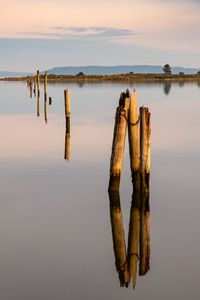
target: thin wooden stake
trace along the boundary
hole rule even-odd
[[[140,223],[140,254],[139,275],[145,275],[150,268],[150,217],[149,194],[149,189],[150,167],[150,114],[148,108],[142,107],[140,109],[140,163],[141,185],[141,200]]]
[[[127,127],[128,112],[130,104],[130,102],[129,93],[122,93],[120,97],[119,104],[119,105],[116,111],[115,122],[114,132],[113,137],[112,151],[110,165],[110,172],[109,191],[114,191],[118,192],[119,191],[120,181],[122,169],[123,156],[125,144],[125,140]]]
[[[47,105],[47,72],[45,72],[44,81],[44,114],[46,124],[48,122],[48,118]]]
[[[40,74],[38,69],[37,71],[37,84],[38,96],[40,96]]]
[[[66,127],[69,134],[70,132],[70,90],[68,89],[66,90],[64,90],[64,95],[65,109],[66,123]]]

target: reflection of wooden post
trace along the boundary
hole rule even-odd
[[[44,114],[46,124],[48,122],[47,117],[47,72],[45,72],[44,79]]]
[[[30,77],[29,85],[30,89],[30,98],[32,98],[32,92],[33,80],[31,75]]]
[[[33,77],[34,85],[33,91],[35,98],[36,96],[36,76]]]
[[[129,281],[132,281],[133,288],[135,288],[136,284],[137,274],[137,267],[139,256],[139,247],[140,219],[140,190],[133,190],[133,196],[131,208],[130,213],[129,229],[128,244],[128,250],[127,259],[129,275]]]
[[[66,124],[66,129],[67,127],[69,134],[70,132],[70,90],[68,89],[66,90],[64,90],[64,96],[65,104],[65,108]]]
[[[71,136],[70,138],[70,133],[68,133],[68,130],[66,126],[65,137],[65,146],[64,159],[69,160],[70,160],[70,142]]]
[[[128,286],[129,280],[128,271],[127,273],[126,254],[126,249],[124,231],[122,215],[119,192],[109,192],[110,204],[110,215],[112,231],[113,243],[114,252],[115,256],[115,261],[116,269],[119,275],[119,278],[121,286],[125,286],[124,285]]]
[[[145,275],[150,268],[149,262],[150,258],[150,218],[149,195],[149,189],[150,167],[150,114],[148,108],[142,107],[140,109],[140,158],[141,156],[140,162],[141,184],[141,201],[140,224],[140,256],[139,275]]]
[[[38,94],[37,97],[37,117],[41,116],[40,115],[40,94]]]
[[[127,121],[128,113],[130,102],[129,95],[125,93],[122,93],[120,97],[119,105],[116,112],[115,120],[115,124],[113,138],[112,151],[110,165],[110,172],[109,191],[119,191],[120,180],[122,168],[123,156],[125,143],[125,139],[127,126]]]

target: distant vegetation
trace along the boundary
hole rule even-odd
[[[132,72],[130,72],[126,74],[104,75],[87,75],[82,72],[80,72],[75,75],[62,75],[48,74],[48,81],[51,82],[63,82],[61,81],[68,82],[104,82],[102,81],[110,82],[108,81],[117,82],[132,82],[136,81],[137,82],[160,81],[200,81],[200,71],[196,74],[183,74],[185,73],[181,72],[178,74],[172,74],[168,72],[167,72],[160,74],[136,74]],[[4,78],[0,79],[1,80],[18,81],[27,80],[28,77],[7,77],[9,78]],[[43,80],[44,75],[41,75],[41,79]]]

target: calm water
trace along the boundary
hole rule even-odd
[[[1,169],[0,176],[1,187],[0,192],[0,299],[5,300],[84,300],[128,299],[142,300],[147,298],[151,300],[199,299],[200,256],[200,216],[200,192],[199,177],[200,155],[200,88],[195,84],[174,85],[150,84],[134,84],[138,94],[139,105],[149,106],[152,116],[152,154],[150,199],[151,205],[151,271],[144,277],[138,277],[136,289],[132,290],[131,285],[128,289],[120,288],[115,266],[110,219],[108,191],[109,168],[115,111],[118,104],[119,93],[128,87],[132,89],[134,85],[118,84],[90,84],[81,86],[77,84],[50,84],[47,92],[53,99],[52,105],[48,107],[48,124],[45,124],[43,112],[43,95],[41,95],[41,117],[37,118],[36,98],[30,99],[26,83],[0,82],[0,137],[1,141],[0,154]],[[126,236],[127,240],[131,195],[131,186],[128,151],[126,146],[120,193]],[[68,87],[71,91],[71,161],[64,160],[65,124],[63,91]]]

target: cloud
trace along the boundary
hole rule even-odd
[[[83,37],[88,38],[107,38],[111,39],[127,37],[136,35],[137,34],[134,30],[121,28],[103,27],[94,27],[96,26],[86,27],[80,26],[76,27],[72,27],[56,26],[42,32],[36,31],[18,32],[14,33],[19,37],[33,38],[52,39],[58,39],[79,38]]]

